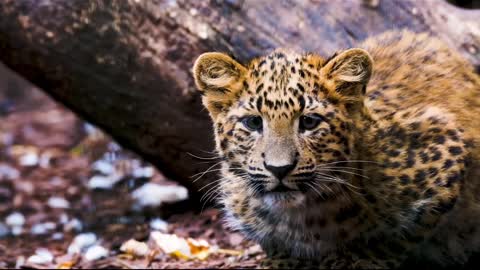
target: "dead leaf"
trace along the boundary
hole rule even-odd
[[[136,241],[135,239],[131,239],[122,244],[120,248],[121,251],[125,253],[130,254],[136,257],[143,257],[147,256],[150,252],[150,250],[147,244],[143,242]]]
[[[173,257],[186,260],[190,259],[194,259],[205,260],[211,253],[211,247],[207,241],[203,240],[198,240],[191,238],[185,239],[178,236],[174,234],[165,234],[157,231],[151,232],[151,237],[160,248],[162,250],[166,253]]]

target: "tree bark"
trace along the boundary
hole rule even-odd
[[[89,121],[101,127],[123,145],[135,151],[154,164],[172,179],[177,180],[195,192],[211,180],[214,174],[208,174],[195,183],[190,177],[214,164],[203,163],[192,155],[211,157],[213,146],[211,123],[194,88],[190,70],[196,57],[204,51],[220,51],[229,52],[242,62],[278,47],[285,47],[327,55],[338,49],[350,47],[366,37],[391,29],[407,28],[417,31],[430,31],[458,50],[473,64],[480,66],[480,10],[465,10],[457,8],[444,1],[433,0],[417,1],[413,0],[381,1],[378,7],[367,7],[362,0],[334,1],[289,1],[219,0],[205,1],[163,0],[1,0],[0,5],[0,61],[35,84]]]

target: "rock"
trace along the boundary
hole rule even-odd
[[[84,131],[89,135],[93,134],[99,131],[99,129],[94,125],[90,123],[85,123],[84,126]]]
[[[49,207],[54,208],[54,209],[57,208],[66,209],[70,208],[70,203],[65,199],[61,197],[50,197],[47,203]]]
[[[3,179],[12,180],[16,179],[20,176],[20,172],[16,169],[15,168],[8,165],[2,164],[0,164],[0,179],[5,178]]]
[[[68,215],[64,213],[62,213],[59,218],[59,223],[63,225],[67,224],[69,220]]]
[[[24,215],[18,212],[15,212],[6,217],[5,221],[8,226],[13,227],[19,227],[23,226],[25,222],[25,219]]]
[[[88,249],[85,254],[85,259],[88,261],[92,261],[107,257],[109,252],[108,250],[101,246],[97,245],[96,245],[89,248]]]
[[[51,237],[51,239],[56,240],[62,240],[64,238],[64,234],[59,232],[54,233]]]
[[[25,264],[25,260],[26,261],[24,256],[21,256],[17,257],[17,259],[15,265],[15,269],[19,269],[23,267],[22,266]]]
[[[68,248],[68,254],[71,254],[80,253],[90,246],[94,245],[97,240],[96,234],[92,233],[84,233],[76,236]]]
[[[72,218],[69,222],[67,216],[67,220],[64,224],[64,230],[67,231],[77,231],[77,232],[82,230],[83,229],[83,225],[81,221],[78,219],[76,218]],[[64,221],[66,220],[61,220]]]
[[[114,173],[115,172],[115,168],[111,163],[104,160],[98,160],[92,164],[92,169],[104,175],[110,175]]]
[[[39,158],[38,153],[34,152],[29,152],[24,155],[20,156],[19,161],[18,161],[20,165],[28,167],[32,167],[37,165],[39,162]]]
[[[150,221],[150,228],[153,230],[164,232],[167,232],[168,230],[168,223],[165,221],[159,218],[155,218]]]
[[[98,175],[94,176],[89,180],[88,187],[91,189],[110,189],[118,182],[123,178],[123,175],[121,174],[114,173],[114,174],[106,176],[102,176]]]
[[[6,225],[1,222],[0,223],[0,239],[8,235],[9,233],[9,229]]]
[[[154,174],[154,168],[150,166],[146,166],[148,167],[142,167],[134,168],[133,172],[132,173],[133,177],[138,178],[151,178]]]
[[[43,153],[40,156],[38,163],[41,168],[48,168],[50,165],[51,157],[52,159],[51,153],[47,152]]]
[[[188,198],[188,193],[187,189],[181,186],[164,186],[154,183],[146,183],[141,187],[135,190],[132,194],[133,198],[137,201],[138,206],[143,207],[149,206],[154,207],[159,206],[163,203],[171,203],[180,201],[184,200]]]
[[[53,262],[54,257],[51,252],[46,249],[37,249],[36,252],[36,254],[31,256],[27,259],[27,263],[37,264],[46,265],[44,264],[49,264]]]
[[[31,234],[37,235],[41,235],[46,234],[50,231],[55,229],[56,228],[56,224],[52,222],[47,222],[43,223],[35,224],[31,229]]]
[[[23,232],[23,227],[19,226],[15,226],[13,227],[12,227],[11,231],[12,235],[17,236],[21,235]]]

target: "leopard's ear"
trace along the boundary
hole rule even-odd
[[[238,96],[238,93],[242,90],[246,75],[247,69],[239,63],[226,54],[214,52],[201,54],[194,63],[193,71],[195,82],[198,89],[203,95],[203,104],[209,111],[213,119],[223,110],[229,107]]]
[[[373,61],[368,52],[362,49],[355,48],[344,51],[328,60],[321,69],[321,75],[325,82],[326,89],[331,89],[331,94],[339,99],[349,102],[362,101],[365,93],[365,88],[372,74]]]

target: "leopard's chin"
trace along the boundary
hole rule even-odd
[[[262,202],[271,209],[281,209],[296,208],[300,207],[304,205],[305,199],[305,194],[300,191],[287,191],[283,192],[268,192],[262,196]]]

